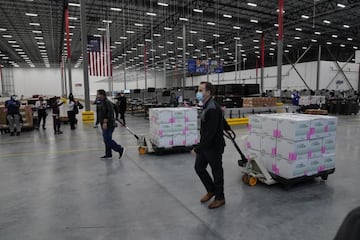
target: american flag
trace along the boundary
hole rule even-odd
[[[112,76],[112,70],[111,53],[110,46],[107,46],[107,42],[105,36],[99,37],[88,36],[88,52],[89,66],[89,70],[90,76]],[[109,57],[110,54],[110,59]],[[110,70],[109,68],[110,65]]]

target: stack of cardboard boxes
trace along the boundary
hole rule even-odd
[[[170,148],[176,146],[190,146],[198,143],[199,142],[197,109],[187,108],[152,108],[149,110],[150,132],[150,141],[158,147]]]
[[[321,172],[327,170],[335,168],[335,145],[337,118],[328,116],[319,116],[299,114],[260,114],[249,116],[249,136],[246,145],[248,152],[248,158],[256,158],[262,162],[268,171],[287,179],[290,179],[303,176],[310,176]]]
[[[277,102],[276,98],[266,97],[253,97],[249,98],[243,98],[243,107],[263,107],[272,106],[276,106],[276,102]]]

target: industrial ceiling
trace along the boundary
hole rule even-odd
[[[243,1],[229,0],[179,0],[86,0],[87,35],[104,35],[107,22],[111,20],[110,31],[113,63],[114,69],[122,69],[125,60],[127,68],[142,68],[145,60],[147,66],[152,69],[161,69],[164,65],[169,69],[181,69],[183,62],[183,24],[186,30],[186,58],[223,60],[227,70],[232,70],[236,61],[244,68],[255,67],[255,61],[260,55],[261,37],[264,33],[265,47],[265,66],[276,66],[277,44],[278,0],[247,0]],[[347,61],[360,46],[360,0],[284,0],[284,59],[284,63],[293,62],[310,47],[302,61],[309,61],[318,59],[318,45],[322,45],[322,59],[329,60]],[[67,2],[59,0],[0,0],[0,60],[3,65],[18,67],[58,67],[65,52],[65,27],[64,12]],[[69,0],[69,8],[72,62],[73,67],[82,67],[80,9],[79,0]],[[238,47],[235,51],[236,42]]]

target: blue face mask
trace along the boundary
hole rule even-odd
[[[196,94],[196,98],[198,101],[202,101],[204,97],[202,92],[197,92]]]

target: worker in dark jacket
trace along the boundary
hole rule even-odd
[[[12,95],[9,100],[8,99],[5,103],[5,107],[7,110],[7,119],[9,123],[10,135],[10,136],[14,136],[14,133],[15,127],[17,132],[16,135],[18,136],[20,135],[21,129],[20,123],[21,121],[20,106],[20,102],[16,99],[16,95]]]
[[[207,190],[207,194],[202,197],[200,201],[204,203],[208,201],[215,196],[215,200],[208,205],[210,209],[221,207],[225,204],[223,171],[222,162],[222,155],[224,151],[225,141],[223,136],[224,124],[224,120],[223,113],[220,107],[213,98],[214,89],[211,83],[207,82],[201,82],[198,88],[198,92],[195,94],[198,101],[203,103],[203,110],[201,116],[200,141],[198,145],[193,148],[196,153],[195,170],[197,174]],[[209,164],[211,168],[213,180],[206,169]]]
[[[125,114],[127,106],[127,100],[123,92],[122,92],[118,94],[119,95],[115,98],[117,101],[116,106],[118,110],[116,113],[116,119],[118,119],[118,115],[120,114],[120,118],[122,121],[122,125],[126,126],[125,115]]]
[[[103,135],[103,139],[105,144],[105,155],[100,158],[103,159],[111,159],[112,157],[112,150],[113,150],[119,153],[119,159],[124,155],[125,149],[120,145],[115,142],[112,138],[112,136],[115,126],[114,110],[113,103],[109,100],[107,99],[105,91],[101,89],[97,91],[97,96],[99,101],[97,115],[98,113],[97,119],[98,119],[101,126],[102,131]]]

